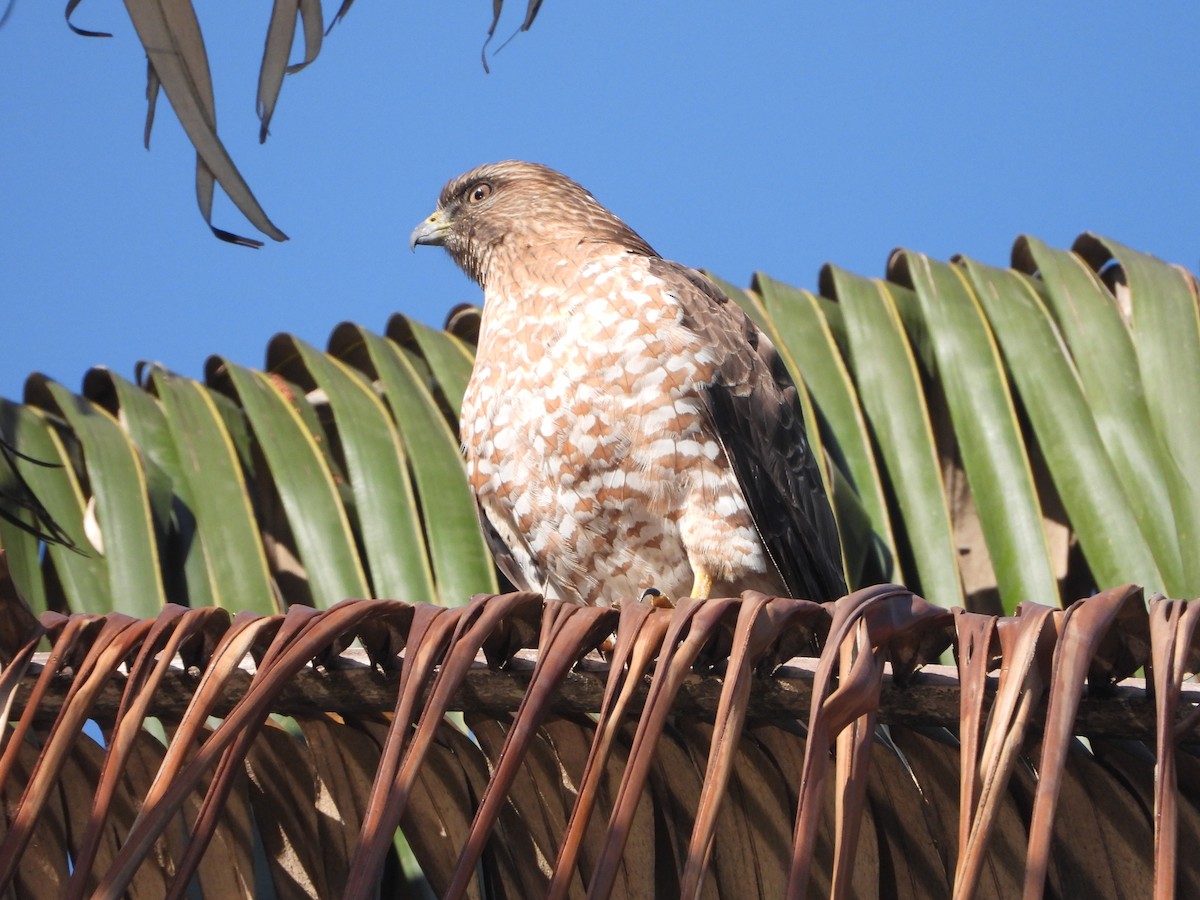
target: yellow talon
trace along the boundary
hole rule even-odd
[[[663,609],[670,609],[674,608],[674,604],[671,599],[665,596],[657,589],[653,587],[649,587],[643,591],[640,598],[640,602],[645,603],[649,602],[652,607]]]
[[[697,599],[709,599],[712,590],[713,580],[711,576],[705,572],[701,571],[696,574],[693,587],[691,593],[691,597]]]

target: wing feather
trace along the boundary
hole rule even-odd
[[[512,529],[507,529],[512,541],[506,541],[499,528],[476,496],[475,505],[477,516],[485,542],[499,570],[516,590],[532,592],[545,592],[546,574],[544,568],[535,563],[526,538]]]
[[[738,480],[764,545],[792,596],[821,601],[835,599],[846,593],[837,529],[807,437],[795,387],[773,345],[746,314],[711,281],[698,272],[668,260],[653,260],[652,270],[677,295],[685,310],[684,325],[699,335],[716,360],[714,378],[704,392],[706,414]]]

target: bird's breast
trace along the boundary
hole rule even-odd
[[[491,442],[491,452],[510,456],[525,471],[547,460],[581,473],[625,463],[631,457],[642,466],[664,440],[686,439],[700,427],[700,389],[713,377],[697,337],[682,324],[682,312],[673,297],[648,276],[620,279],[602,266],[587,292],[532,290],[518,297],[489,297],[474,371],[463,409],[463,438],[469,449],[476,441]]]
[[[560,570],[551,580],[576,585],[589,574],[625,595],[651,584],[668,591],[687,590],[691,575],[682,532],[689,526],[684,517],[697,492],[715,499],[724,491],[720,446],[704,418],[702,390],[713,376],[706,349],[686,326],[676,299],[648,277],[622,279],[607,269],[584,293],[529,291],[517,297],[488,297],[474,371],[463,403],[462,434],[471,484],[487,516],[510,525],[527,540],[533,556]]]

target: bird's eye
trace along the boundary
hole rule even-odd
[[[470,203],[478,203],[488,198],[492,194],[492,189],[491,185],[485,182],[477,185],[470,189],[468,197]]]

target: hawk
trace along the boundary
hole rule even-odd
[[[447,183],[432,214],[414,229],[410,244],[440,245],[485,292],[476,360],[463,403],[460,435],[484,533],[501,569],[516,587],[586,604],[607,605],[654,589],[667,597],[734,596],[743,589],[824,601],[846,593],[836,527],[805,432],[795,388],[772,344],[739,307],[702,273],[660,257],[642,238],[571,179],[538,163],[508,161],[479,167]]]

